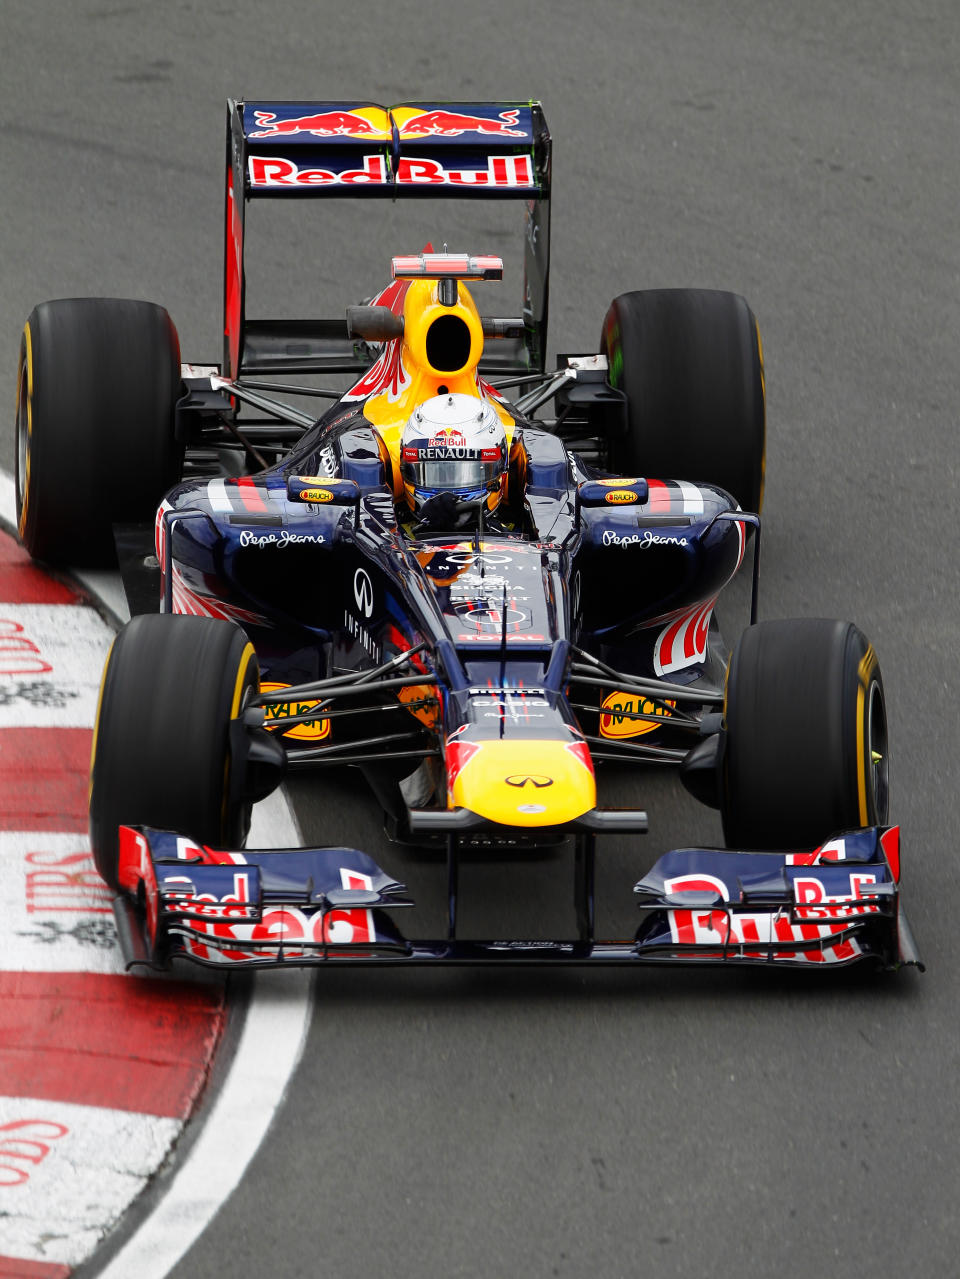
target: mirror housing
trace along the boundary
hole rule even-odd
[[[403,316],[395,314],[389,307],[379,306],[359,305],[346,307],[346,318],[348,335],[366,340],[380,342],[403,336],[404,330]]]

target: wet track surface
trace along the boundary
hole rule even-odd
[[[769,436],[761,616],[850,616],[875,643],[886,681],[892,745],[892,814],[904,827],[904,901],[929,972],[899,976],[688,972],[343,972],[319,975],[310,1040],[285,1104],[241,1186],[172,1275],[190,1279],[226,1274],[480,1276],[778,1274],[952,1273],[960,1240],[956,1011],[960,986],[951,946],[960,904],[954,861],[958,580],[953,513],[957,505],[957,337],[960,332],[960,169],[955,144],[960,21],[952,4],[810,3],[795,11],[744,0],[722,7],[657,3],[538,6],[523,20],[505,3],[471,14],[452,4],[330,17],[309,3],[109,6],[85,1],[4,12],[0,60],[7,121],[0,145],[8,178],[1,190],[0,402],[12,406],[19,327],[34,303],[48,297],[96,294],[153,298],[171,310],[186,359],[217,359],[220,325],[223,104],[228,93],[295,98],[541,97],[555,138],[551,351],[594,350],[608,300],[624,288],[693,285],[742,291],[759,318],[766,356]],[[267,307],[343,306],[373,292],[418,224],[392,204],[328,231],[320,201],[278,216],[274,235],[247,246]],[[647,807],[651,834],[600,846],[600,931],[627,937],[636,927],[630,888],[662,850],[720,839],[719,821],[663,773],[603,775],[611,801]],[[464,873],[468,930],[546,934],[571,925],[569,857],[477,860]],[[365,848],[410,885],[426,916],[417,933],[441,927],[444,871],[431,858],[389,849],[362,779],[346,771],[293,791],[307,837]],[[464,242],[439,211],[433,234],[458,249],[502,252],[499,212]],[[12,410],[1,432],[12,468]],[[332,278],[354,283],[335,303]]]

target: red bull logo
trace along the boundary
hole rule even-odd
[[[397,185],[445,185],[520,189],[534,187],[534,176],[531,157],[527,155],[488,155],[484,169],[463,166],[459,169],[447,169],[438,161],[423,157],[401,156],[397,167],[396,180]]]
[[[440,428],[429,440],[429,447],[447,446],[466,447],[467,441],[463,434],[456,428]]]
[[[334,136],[387,138],[391,135],[389,129],[377,126],[360,114],[348,111],[336,110],[298,117],[278,119],[273,111],[254,110],[255,122],[261,128],[247,135],[251,138],[264,138],[307,133],[320,137],[330,137]]]
[[[334,185],[382,185],[388,182],[388,173],[385,159],[382,155],[364,155],[361,168],[350,168],[343,170],[315,167],[302,169],[293,161],[283,157],[267,156],[251,156],[248,161],[250,186],[259,188],[268,187],[320,187]]]
[[[427,158],[401,157],[395,177],[398,186],[446,185],[450,186],[505,189],[534,189],[534,174],[530,155],[485,156],[485,168],[446,169],[440,162]],[[360,167],[341,169],[330,167],[299,167],[294,160],[283,156],[251,155],[247,161],[250,186],[256,188],[296,188],[347,185],[386,185],[392,180],[385,157],[379,153],[360,156]]]
[[[406,120],[400,127],[400,138],[416,136],[431,136],[456,137],[466,133],[512,137],[528,137],[524,129],[515,127],[518,122],[519,108],[501,111],[495,118],[465,114],[438,109],[414,115]]]

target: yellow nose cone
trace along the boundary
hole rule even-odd
[[[596,784],[588,749],[583,742],[515,740],[489,740],[470,744],[477,747],[455,776],[451,796],[453,806],[465,808],[491,821],[504,825],[529,827],[563,825],[596,807]]]

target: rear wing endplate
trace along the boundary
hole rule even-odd
[[[523,331],[505,362],[503,342],[479,368],[494,371],[544,371],[546,352],[548,300],[551,139],[540,103],[407,103],[388,108],[368,102],[248,102],[229,100],[227,111],[223,374],[284,372],[315,373],[361,372],[371,363],[368,351],[348,335],[345,320],[247,320],[245,313],[244,216],[246,201],[257,198],[451,198],[524,200],[525,204]]]

